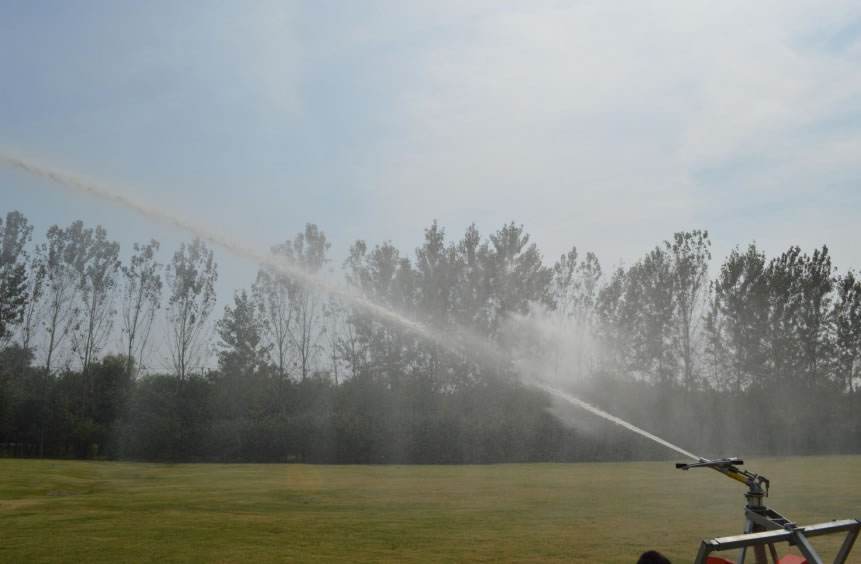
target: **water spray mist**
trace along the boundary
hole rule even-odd
[[[382,321],[390,323],[426,340],[436,343],[445,349],[456,354],[461,354],[465,351],[474,358],[485,360],[496,360],[507,357],[505,352],[489,341],[463,328],[449,329],[444,332],[432,329],[386,306],[373,302],[353,289],[335,284],[296,265],[276,255],[260,253],[219,233],[162,209],[132,199],[96,182],[85,180],[78,176],[32,160],[0,153],[0,165],[19,170],[34,176],[45,179],[70,192],[100,199],[116,206],[136,212],[151,220],[182,229],[223,249],[234,256],[252,261],[271,268],[294,279],[303,286],[312,287],[341,299]],[[541,382],[527,382],[560,399],[584,409],[694,460],[700,460],[697,456],[669,442],[571,395]]]

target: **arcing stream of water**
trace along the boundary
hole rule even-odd
[[[297,280],[302,285],[315,287],[328,294],[343,298],[363,310],[381,320],[390,322],[425,338],[438,341],[440,337],[432,334],[426,327],[388,308],[373,302],[346,287],[336,285],[293,264],[274,255],[261,254],[221,234],[161,209],[133,200],[110,189],[93,182],[84,180],[76,175],[60,171],[33,161],[0,153],[0,165],[18,169],[32,175],[46,179],[71,192],[91,196],[108,202],[114,205],[134,211],[156,222],[172,225],[220,247],[233,255],[274,269]]]
[[[475,356],[483,358],[501,358],[505,355],[493,344],[464,330],[458,331],[456,337],[447,332],[435,331],[383,305],[374,302],[352,290],[332,283],[274,255],[261,254],[218,233],[160,209],[131,199],[97,183],[86,181],[75,175],[29,160],[0,153],[0,165],[20,170],[34,176],[46,179],[69,191],[102,199],[114,205],[134,211],[154,221],[169,224],[189,232],[222,248],[231,254],[274,269],[293,278],[303,285],[314,287],[324,292],[341,298],[380,320],[391,323],[454,352],[459,352],[465,349]],[[698,456],[575,397],[542,382],[534,381],[529,383],[560,399],[584,409],[694,460],[699,460]]]
[[[674,451],[684,456],[697,461],[701,460],[700,457],[675,445],[624,420],[600,409],[572,395],[541,382],[533,380],[530,384],[566,402],[577,406],[587,410],[611,422],[649,439]]]

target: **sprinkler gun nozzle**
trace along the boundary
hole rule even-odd
[[[676,469],[688,470],[694,468],[711,468],[731,478],[748,486],[750,495],[768,496],[770,482],[766,477],[738,468],[737,465],[745,464],[742,459],[735,457],[730,458],[716,459],[712,460],[701,458],[695,463],[675,463]]]
[[[699,458],[699,462],[691,464],[692,463],[676,463],[675,467],[678,469],[687,470],[692,468],[709,467],[718,469],[719,468],[727,468],[736,465],[743,465],[744,463],[743,459],[732,457],[734,458],[727,458],[711,460],[703,458]]]

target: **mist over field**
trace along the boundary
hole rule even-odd
[[[510,222],[484,238],[473,225],[461,238],[451,240],[436,222],[424,230],[424,243],[411,254],[386,243],[353,242],[337,276],[331,273],[327,235],[313,223],[263,256],[254,284],[237,290],[220,312],[216,310],[218,263],[210,246],[200,237],[165,254],[156,240],[134,245],[129,259],[120,259],[120,246],[102,227],[90,228],[79,221],[51,228],[40,241],[25,216],[15,210],[2,222],[6,302],[3,335],[3,446],[9,454],[168,460],[440,463],[641,459],[679,454],[691,458],[740,451],[762,454],[856,453],[859,421],[857,364],[861,347],[861,281],[833,266],[826,245],[808,254],[793,246],[777,257],[767,257],[753,244],[733,250],[710,278],[711,244],[708,231],[677,232],[631,265],[605,273],[596,254],[572,249],[549,265],[523,226]],[[199,229],[195,233],[234,255],[248,254],[240,243],[222,241],[217,233]],[[658,435],[650,442],[623,429],[629,421]],[[169,370],[144,369],[160,357]],[[157,207],[145,212],[160,219]]]

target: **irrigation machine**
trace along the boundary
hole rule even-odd
[[[745,564],[748,550],[752,548],[754,564],[768,564],[769,559],[776,564],[821,564],[825,562],[810,543],[809,538],[825,535],[844,533],[845,537],[833,561],[837,564],[846,562],[861,528],[861,521],[854,519],[843,519],[803,526],[798,525],[764,504],[763,499],[768,496],[770,482],[766,477],[738,468],[745,463],[738,458],[710,459],[701,458],[695,464],[677,463],[675,467],[684,470],[699,468],[710,468],[747,486],[744,534],[703,540],[695,560],[695,564],[733,564],[733,561],[710,555],[717,552],[741,549],[736,564]],[[784,542],[796,547],[803,556],[789,555],[779,558],[774,544]]]

